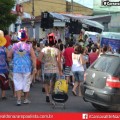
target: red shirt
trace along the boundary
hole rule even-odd
[[[5,47],[9,47],[7,46],[11,45],[11,37],[8,35],[3,36],[5,37],[7,41],[5,45]]]
[[[93,53],[89,53],[89,59],[90,65],[98,58],[98,54],[95,52],[91,52]]]
[[[63,54],[65,61],[65,66],[70,66],[71,68],[72,64],[72,53],[74,52],[74,48],[73,47],[70,47],[66,48]]]

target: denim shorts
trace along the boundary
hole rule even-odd
[[[84,71],[74,71],[73,73],[75,81],[82,82],[84,79]]]
[[[65,68],[64,72],[65,76],[72,76],[73,74],[71,70],[71,67],[69,66],[65,66]]]
[[[55,82],[58,78],[58,74],[56,73],[44,73],[44,84],[50,84],[50,81],[54,82],[55,84]]]

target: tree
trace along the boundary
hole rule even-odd
[[[12,8],[15,6],[15,0],[0,0],[0,29],[3,30],[9,29],[8,28],[9,26],[16,21],[17,17],[17,15],[11,13]]]

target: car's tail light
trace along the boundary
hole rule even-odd
[[[110,75],[107,79],[106,84],[106,86],[108,86],[112,88],[120,88],[120,78],[111,76]]]

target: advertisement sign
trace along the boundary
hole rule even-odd
[[[96,32],[85,31],[85,35],[87,35],[90,40],[91,37],[91,40],[95,43],[97,43],[98,42],[100,38],[100,34]]]
[[[106,38],[101,38],[101,46],[107,45],[105,46],[112,46],[110,47],[114,50],[116,50],[120,48],[120,39],[116,39]]]

